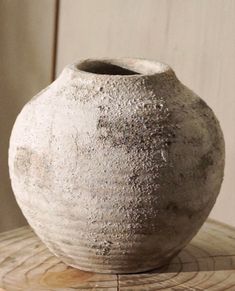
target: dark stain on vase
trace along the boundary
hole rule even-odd
[[[50,183],[48,174],[50,171],[50,166],[48,162],[48,160],[45,154],[41,155],[29,148],[25,147],[18,147],[17,150],[14,161],[14,170],[16,175],[20,178],[24,178],[26,184],[33,180],[35,183],[39,188],[48,187],[49,183]]]

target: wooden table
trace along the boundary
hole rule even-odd
[[[74,290],[177,290],[235,290],[235,229],[229,226],[210,220],[208,220],[204,225],[196,237],[192,241],[169,265],[154,271],[132,275],[106,275],[84,272],[67,266],[63,263],[51,253],[28,226],[0,234],[0,290],[15,291],[15,290],[32,291],[48,291],[61,290],[65,291]]]

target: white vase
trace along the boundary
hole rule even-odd
[[[29,223],[47,247],[69,265],[85,270],[108,273],[127,273],[144,271],[164,265],[187,244],[197,232],[207,217],[215,202],[222,182],[224,166],[224,139],[218,122],[212,111],[205,102],[180,82],[171,68],[159,62],[137,59],[89,59],[67,66],[56,81],[33,98],[23,109],[17,118],[11,136],[9,154],[9,166],[12,185],[17,201]]]

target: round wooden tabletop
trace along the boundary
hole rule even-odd
[[[186,248],[181,251],[178,256],[173,259],[169,265],[165,266],[160,269],[145,273],[130,275],[109,275],[99,274],[81,271],[67,266],[51,253],[28,226],[0,234],[0,291],[13,291],[17,290],[30,291],[47,291],[94,290],[185,290],[231,290],[235,290],[235,229],[229,226],[210,220],[208,220],[197,235]]]

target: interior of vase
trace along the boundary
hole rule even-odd
[[[88,59],[80,62],[76,67],[81,71],[95,74],[106,75],[148,75],[160,73],[167,71],[170,68],[165,64],[158,62],[140,59],[102,59],[98,60]]]

